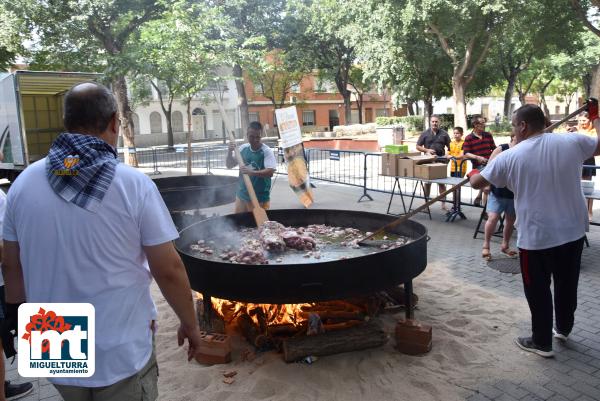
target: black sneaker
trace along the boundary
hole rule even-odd
[[[19,398],[23,397],[33,391],[33,383],[27,382],[20,384],[11,384],[10,381],[5,381],[4,387],[5,391],[6,400],[10,401],[11,400],[15,400]]]
[[[553,332],[554,338],[555,338],[563,342],[566,342],[568,338],[568,334],[564,334],[558,331],[554,328],[553,327]]]
[[[543,357],[549,358],[555,356],[551,346],[543,347],[536,345],[533,341],[531,337],[519,337],[515,339],[516,344],[522,349],[526,351],[535,353]]]

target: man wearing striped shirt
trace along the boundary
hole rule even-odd
[[[464,157],[471,160],[474,169],[482,169],[484,165],[486,165],[491,154],[496,147],[493,137],[490,133],[484,131],[485,127],[485,121],[483,117],[479,115],[477,115],[472,118],[473,131],[465,139],[463,146]],[[474,205],[481,205],[481,190],[474,200]]]

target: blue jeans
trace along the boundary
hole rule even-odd
[[[503,212],[512,216],[515,216],[514,199],[496,197],[491,191],[488,197],[488,199],[486,208],[488,212],[500,214]]]

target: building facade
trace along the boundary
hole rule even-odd
[[[203,141],[213,141],[222,140],[227,134],[224,127],[228,126],[236,132],[236,137],[241,137],[241,119],[235,82],[232,80],[228,80],[218,86],[211,86],[199,92],[191,101],[191,123],[192,141],[196,142]],[[167,122],[166,117],[161,107],[157,91],[152,87],[151,98],[133,109],[132,119],[134,126],[136,147],[161,146],[167,144]],[[172,107],[172,126],[175,144],[187,142],[186,134],[188,130],[187,105],[182,99],[174,99]],[[219,99],[226,113],[226,123],[224,120],[215,99],[215,95]]]
[[[315,73],[303,78],[299,85],[295,86],[287,96],[284,107],[297,106],[298,119],[304,131],[331,131],[335,125],[346,125],[343,99],[336,87],[335,83],[319,79]],[[266,127],[268,132],[276,127],[275,108],[271,101],[262,94],[259,86],[252,83],[250,79],[245,78],[245,88],[249,107],[250,121],[258,121]],[[388,92],[379,93],[375,91],[369,91],[363,95],[362,119],[363,123],[374,122],[376,117],[393,115],[391,96]],[[351,123],[358,123],[359,119],[356,93],[352,93],[352,100]]]

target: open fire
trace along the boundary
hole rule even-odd
[[[246,303],[231,301],[215,298],[211,298],[213,312],[227,324],[234,323],[236,319],[243,315],[249,316],[254,324],[263,330],[272,333],[294,333],[309,329],[309,322],[319,319],[320,323],[315,323],[325,331],[349,327],[368,320],[369,316],[374,314],[376,307],[374,299],[366,297],[357,299],[340,301],[329,301],[313,303],[287,304],[266,304]],[[198,293],[198,299],[202,300],[202,295]]]

